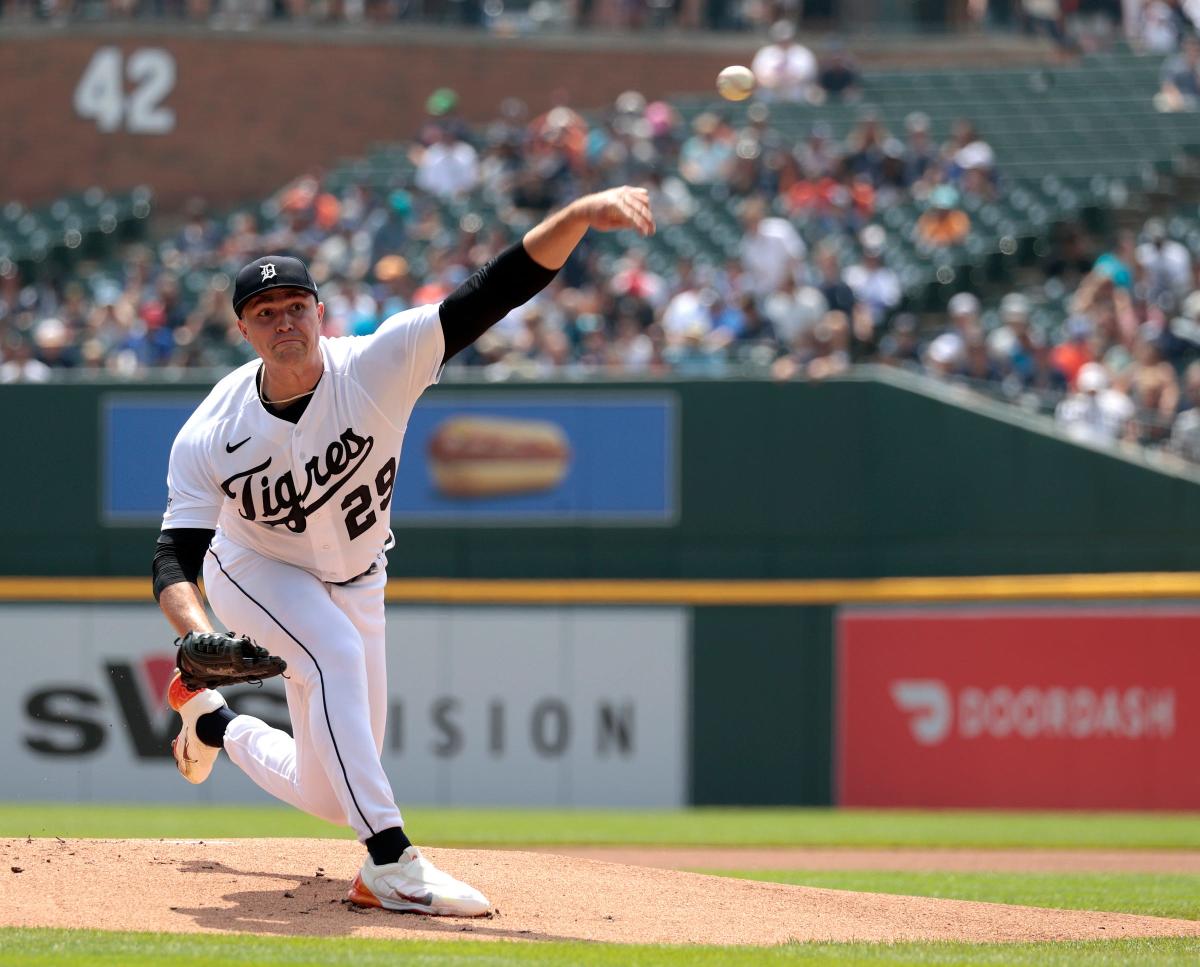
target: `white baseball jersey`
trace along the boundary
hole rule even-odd
[[[392,315],[372,336],[319,339],[325,371],[302,417],[294,424],[269,413],[260,400],[256,379],[261,362],[249,362],[222,379],[179,431],[171,451],[168,475],[168,500],[162,527],[217,529],[227,539],[264,556],[305,569],[323,581],[341,583],[365,572],[392,538],[389,525],[390,505],[404,433],[414,404],[425,388],[437,380],[444,354],[444,339],[436,304]]]

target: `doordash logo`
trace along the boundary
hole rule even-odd
[[[965,686],[953,691],[944,681],[928,679],[904,679],[891,682],[888,689],[897,708],[908,716],[910,732],[918,745],[933,746],[944,742],[953,733],[957,739],[1080,739],[1103,738],[1162,740],[1173,738],[1176,720],[1176,692],[1171,688],[1062,686],[1013,688],[1008,686],[981,687]]]
[[[949,689],[943,682],[935,680],[899,680],[891,683],[890,690],[893,700],[901,711],[909,714],[909,726],[915,740],[922,745],[937,745],[945,739],[951,728],[953,715]]]

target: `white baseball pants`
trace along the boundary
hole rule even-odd
[[[384,621],[385,559],[381,553],[378,571],[345,586],[325,584],[304,570],[266,558],[217,534],[205,558],[204,576],[207,599],[226,628],[243,634],[287,662],[285,689],[294,737],[250,715],[238,715],[227,727],[224,746],[232,761],[268,793],[312,815],[353,828],[361,841],[387,828],[402,826],[402,818],[380,758],[385,732],[387,696]]]

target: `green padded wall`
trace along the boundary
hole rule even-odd
[[[699,805],[825,805],[831,804],[833,607],[732,608],[704,607],[693,610],[692,656],[691,803]]]
[[[680,519],[675,526],[406,527],[398,530],[402,550],[392,554],[391,574],[416,576],[493,577],[797,578],[1200,569],[1200,490],[1192,479],[1163,473],[1058,439],[991,411],[959,406],[881,373],[877,378],[781,384],[748,380],[654,384],[676,395],[680,414]],[[204,386],[159,385],[0,386],[4,464],[0,492],[6,511],[0,530],[0,575],[139,575],[148,573],[155,527],[103,527],[99,518],[100,408],[104,393],[203,392]],[[579,392],[579,385],[542,384],[535,386],[434,388],[430,396],[449,391],[459,396]],[[613,390],[647,389],[626,384]]]

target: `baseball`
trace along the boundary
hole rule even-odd
[[[724,68],[719,74],[716,83],[719,94],[724,98],[731,101],[740,101],[749,97],[753,92],[755,85],[755,79],[751,70],[745,66],[735,65]]]

